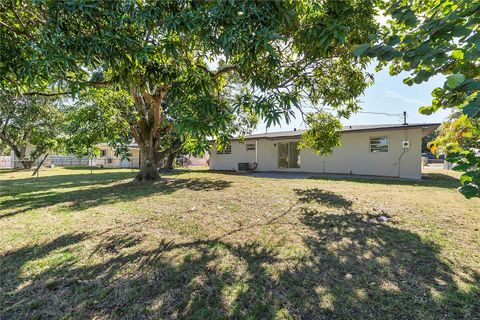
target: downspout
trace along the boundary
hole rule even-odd
[[[258,166],[258,139],[256,139],[255,142],[255,159],[254,166],[250,169],[255,171]]]

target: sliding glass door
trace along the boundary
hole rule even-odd
[[[278,143],[278,168],[300,168],[300,156],[298,148],[298,142],[290,142],[286,143]]]

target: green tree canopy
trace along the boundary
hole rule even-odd
[[[44,153],[51,151],[59,150],[62,146],[62,139],[63,123],[65,115],[57,103],[55,99],[46,97],[26,96],[18,96],[10,92],[0,91],[0,139],[3,144],[9,146],[24,168],[30,168],[35,161]]]
[[[357,98],[370,83],[371,77],[364,71],[368,58],[356,59],[351,52],[352,46],[367,42],[376,29],[374,1],[343,0],[307,1],[104,1],[75,0],[69,1],[49,0],[41,2],[33,1],[1,2],[0,7],[0,40],[6,45],[1,48],[0,80],[2,85],[32,92],[59,91],[77,92],[86,86],[109,86],[129,92],[135,111],[135,121],[129,123],[131,132],[141,151],[142,164],[138,180],[158,180],[157,168],[159,144],[171,128],[168,122],[169,112],[165,112],[167,99],[178,106],[175,117],[183,120],[177,125],[180,130],[187,127],[224,142],[229,133],[224,131],[231,121],[230,101],[238,102],[234,106],[236,111],[243,110],[260,116],[270,125],[284,118],[288,121],[305,100],[315,106],[327,105],[338,110],[344,115],[358,109]]]

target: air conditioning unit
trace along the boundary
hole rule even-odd
[[[410,146],[410,142],[408,141],[402,141],[402,146],[404,149],[408,149]]]

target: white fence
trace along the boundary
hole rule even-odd
[[[64,156],[48,156],[50,157],[46,160],[49,160],[47,165],[51,165],[52,164],[56,166],[86,166],[90,165],[90,161],[89,158],[84,157]]]
[[[57,166],[63,167],[66,166],[90,166],[108,168],[140,168],[140,158],[131,158],[122,160],[117,158],[96,158],[90,159],[86,157],[64,156],[52,155],[54,156],[48,156],[42,165],[46,167]],[[18,158],[13,161],[11,156],[0,156],[0,168],[21,168],[22,166]],[[186,157],[180,157],[174,160],[177,167],[187,167],[193,165],[204,165],[204,163],[199,164]],[[32,164],[32,167],[37,167],[43,159],[43,157],[41,157]],[[205,164],[206,160],[204,160]]]
[[[56,166],[66,167],[71,166],[92,166],[108,168],[139,168],[139,158],[130,158],[130,160],[99,158],[90,159],[86,157],[62,156],[55,155],[53,156],[48,156],[43,163],[43,166],[47,167]],[[22,168],[21,161],[18,159],[12,160],[12,157],[8,156],[0,156],[0,168]],[[41,157],[32,164],[32,167],[37,167],[43,159],[43,157]]]
[[[13,165],[12,161],[11,156],[0,156],[0,168],[12,168],[13,166]]]
[[[92,161],[92,165],[97,167],[112,168],[139,168],[140,166],[140,160],[137,156],[137,158],[122,159],[114,158],[94,158]]]

